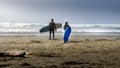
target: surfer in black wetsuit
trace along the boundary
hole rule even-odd
[[[53,35],[53,41],[55,38],[55,34],[54,33],[56,30],[56,26],[54,20],[55,19],[51,19],[51,22],[49,24],[49,38],[51,41],[51,32]]]
[[[67,24],[69,23],[66,21],[64,27],[64,31],[67,27],[71,27]]]

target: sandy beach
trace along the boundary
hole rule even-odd
[[[62,36],[56,36],[56,40],[50,40],[49,41],[48,36],[36,35],[20,35],[22,36],[16,35],[12,35],[14,36],[0,36],[0,50],[1,54],[3,52],[25,52],[25,57],[0,57],[0,68],[119,68],[120,66],[120,36],[115,36],[107,35],[103,36],[97,35],[77,35],[71,36],[69,42],[64,44],[62,38]]]

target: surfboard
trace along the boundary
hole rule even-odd
[[[49,31],[49,25],[48,25],[44,27],[39,30],[40,34],[41,33]],[[56,23],[56,29],[63,27],[62,26],[62,24],[60,23]]]
[[[71,32],[71,28],[69,27],[68,26],[65,30],[64,35],[64,37],[63,40],[64,38],[64,42],[65,44],[68,40]]]

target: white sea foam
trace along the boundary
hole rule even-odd
[[[27,34],[32,33],[37,33],[38,34],[40,29],[45,26],[49,24],[43,23],[13,23],[5,22],[1,22],[0,25],[0,34],[5,33],[10,33],[8,34],[13,33],[19,33],[17,34],[21,33],[19,34],[25,33],[29,33]],[[101,33],[105,33],[108,32],[108,35],[110,33],[114,33],[112,34],[117,33],[119,34],[120,32],[120,24],[70,24],[70,25],[72,29],[72,33],[77,33],[78,34],[87,32],[88,34],[89,32],[93,33],[91,32],[96,33],[94,32],[99,33],[97,32]],[[63,33],[64,32],[63,28],[61,28],[56,31],[59,33]]]

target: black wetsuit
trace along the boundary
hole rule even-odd
[[[53,35],[53,40],[55,36],[54,31],[56,30],[56,26],[54,22],[50,22],[49,25],[49,39],[51,39],[51,32]]]

